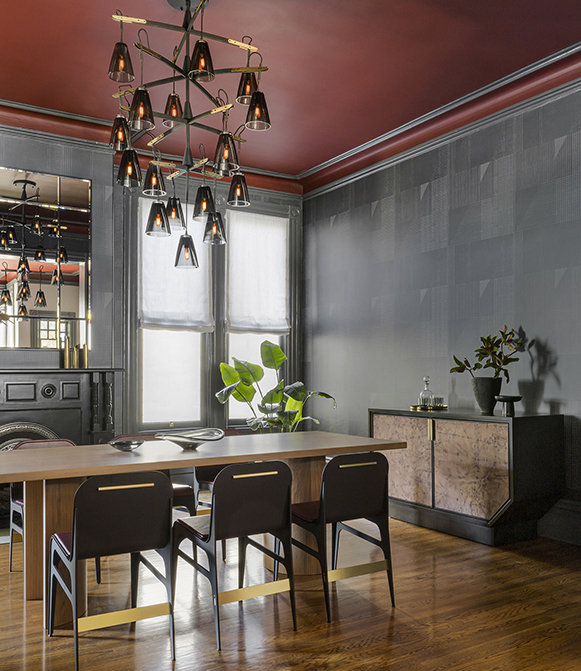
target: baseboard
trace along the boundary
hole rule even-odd
[[[537,531],[538,535],[544,537],[581,546],[581,502],[564,499],[560,499],[539,521],[537,527]]]

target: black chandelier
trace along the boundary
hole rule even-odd
[[[209,0],[191,0],[167,0],[171,7],[184,12],[181,26],[125,16],[119,11],[111,17],[120,24],[121,38],[115,46],[109,67],[108,77],[121,85],[113,97],[119,99],[121,111],[114,120],[109,145],[122,154],[116,183],[126,187],[142,187],[143,193],[154,198],[145,234],[156,236],[170,236],[172,222],[180,224],[183,232],[178,244],[175,267],[197,267],[197,258],[192,239],[187,230],[189,187],[189,175],[200,176],[203,181],[197,192],[193,218],[205,224],[204,242],[208,244],[224,244],[226,240],[221,214],[215,209],[210,187],[206,185],[206,177],[214,178],[214,193],[217,179],[232,177],[227,203],[231,207],[246,207],[250,204],[245,176],[240,168],[239,148],[246,141],[240,136],[246,129],[256,131],[267,130],[271,124],[264,94],[260,88],[261,73],[268,70],[249,35],[237,40],[208,33],[203,29],[203,16]],[[228,115],[234,104],[229,102],[227,92],[221,88],[214,96],[203,84],[212,82],[219,76],[235,73],[240,75],[235,101],[248,107],[245,123],[233,133],[228,130]],[[236,47],[246,53],[246,65],[215,69],[208,41],[216,41]],[[158,146],[166,137],[184,128],[186,145],[182,164],[163,160]],[[167,58],[151,48],[146,27],[163,29],[177,34],[179,42],[175,47],[172,58]],[[129,48],[123,40],[124,24],[139,25],[138,40],[134,45],[140,53],[141,79],[139,86],[123,88],[135,79]],[[218,135],[213,161],[208,158],[200,144],[200,158],[193,159],[190,142],[191,127]],[[179,176],[186,175],[185,218],[181,204],[174,191],[167,204],[160,199],[167,194],[162,168],[171,169],[166,179],[173,180]],[[144,83],[143,73],[144,54],[165,64],[171,71],[169,77]],[[154,156],[143,179],[134,143],[145,135],[151,136],[147,146],[152,148]],[[159,86],[172,86],[163,112],[153,111],[148,90]],[[191,94],[194,90],[211,102],[211,107],[195,114],[192,110]],[[221,130],[200,122],[204,119],[222,114]],[[176,91],[176,82],[184,82],[185,96],[183,103]],[[166,129],[156,136],[153,132],[157,118]],[[260,58],[259,65],[250,65],[252,55]],[[202,202],[211,203],[211,207],[200,209]],[[192,37],[197,37],[193,50],[190,44]],[[199,17],[199,28],[194,27]]]

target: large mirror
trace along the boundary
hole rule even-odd
[[[90,345],[90,262],[91,196],[90,181],[0,167],[0,347],[62,349],[68,335],[70,347]]]

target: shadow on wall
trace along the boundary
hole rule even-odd
[[[561,387],[561,381],[556,369],[558,361],[557,355],[549,345],[547,340],[543,341],[539,338],[529,339],[521,325],[518,330],[518,336],[524,340],[519,352],[526,352],[529,356],[530,380],[519,380],[517,385],[521,396],[525,414],[537,414],[544,397],[545,380],[550,377],[554,378],[558,386]],[[565,399],[548,399],[549,409],[549,414],[562,414],[562,407],[565,403]]]

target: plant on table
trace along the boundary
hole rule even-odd
[[[215,395],[218,401],[224,405],[231,397],[240,402],[247,403],[253,415],[245,421],[254,430],[265,430],[287,432],[295,432],[302,422],[309,420],[319,424],[319,421],[312,417],[303,415],[304,405],[312,396],[332,400],[335,408],[337,407],[335,399],[324,391],[308,391],[303,383],[299,381],[286,385],[281,378],[281,369],[287,357],[279,346],[265,339],[261,346],[260,351],[262,366],[233,358],[234,366],[222,362],[220,366],[221,377],[226,386]],[[264,378],[264,367],[276,371],[277,385],[265,393],[261,390],[259,382]],[[257,393],[260,399],[254,407],[254,403]]]
[[[463,361],[454,355],[453,359],[457,365],[450,369],[450,373],[461,373],[468,371],[474,379],[474,373],[479,370],[491,369],[494,373],[492,377],[498,379],[502,373],[508,384],[509,378],[508,365],[519,360],[514,354],[522,347],[523,340],[514,329],[508,330],[506,324],[503,329],[499,331],[499,336],[488,335],[480,338],[482,344],[475,351],[476,358],[473,364],[465,357]]]

